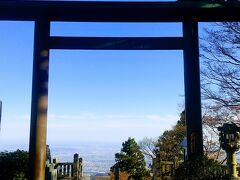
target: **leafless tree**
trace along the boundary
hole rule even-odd
[[[202,69],[201,73],[202,83],[202,91],[204,99],[210,100],[215,106],[229,109],[232,111],[236,111],[240,109],[240,52],[239,54],[240,46],[240,23],[236,22],[226,22],[222,23],[215,23],[213,30],[206,29],[207,37],[202,38],[201,45]]]
[[[147,157],[153,160],[156,156],[156,146],[157,140],[153,138],[148,137],[144,137],[141,141],[138,142],[138,144],[143,154]]]
[[[204,144],[205,152],[214,154],[216,158],[221,158],[222,153],[219,146],[218,139],[218,133],[217,128],[226,122],[234,122],[239,124],[240,116],[240,42],[240,22],[223,22],[221,23],[216,23],[212,24],[212,29],[209,28],[205,29],[206,35],[202,37],[200,42],[201,52],[201,79],[202,85],[201,85],[204,104],[203,126],[204,128]]]

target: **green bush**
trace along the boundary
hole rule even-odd
[[[176,169],[175,174],[175,179],[178,180],[219,180],[224,179],[224,175],[225,175],[223,167],[216,161],[209,159],[205,156],[201,157],[202,156],[197,156],[199,157],[196,157],[186,161],[183,163]]]
[[[16,150],[18,151],[10,152],[0,152],[0,179],[3,180],[8,180],[27,179],[28,173],[28,156],[29,158],[28,152],[20,150]]]

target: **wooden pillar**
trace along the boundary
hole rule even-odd
[[[196,155],[203,155],[203,142],[202,127],[201,104],[200,81],[199,53],[198,30],[198,23],[195,19],[189,18],[183,22],[183,26],[184,48],[184,70],[185,92],[185,112],[187,131],[187,151],[188,159]]]
[[[33,75],[32,84],[32,91],[31,114],[30,139],[29,148],[30,157],[29,160],[30,180],[44,180],[45,178],[46,149],[46,143],[47,121],[48,95],[48,84],[49,62],[49,51],[48,42],[50,34],[50,21],[43,17],[39,17],[35,22],[34,45]]]

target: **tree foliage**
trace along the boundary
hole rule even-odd
[[[222,167],[218,162],[211,159],[209,159],[205,156],[198,156],[189,160],[188,160],[181,164],[175,172],[175,179],[188,180],[209,180],[224,179],[222,178],[226,175],[224,173],[223,175]]]
[[[0,152],[0,179],[4,180],[17,179],[27,179],[28,173],[28,152],[20,150],[16,150],[18,151],[10,152]]]
[[[116,165],[120,168],[120,171],[124,171],[131,175],[134,179],[142,179],[147,173],[146,168],[146,164],[144,158],[144,156],[134,138],[129,137],[127,141],[123,142],[121,151],[120,153],[116,153],[115,156]]]
[[[186,135],[185,118],[185,111],[183,111],[180,115],[180,117],[179,122],[178,120],[176,124],[171,130],[167,130],[160,136],[156,145],[156,150],[158,154],[161,161],[172,161],[176,159],[176,158],[181,159],[183,159],[183,149],[181,145],[181,143]]]

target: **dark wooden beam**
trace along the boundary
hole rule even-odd
[[[51,37],[50,40],[50,49],[75,49],[96,50],[182,50],[183,48],[183,38],[181,37]]]
[[[94,22],[181,22],[188,17],[194,17],[199,21],[240,21],[240,2],[226,2],[220,3],[196,1],[190,2],[75,2],[67,1],[69,2],[57,1],[13,1],[0,1],[0,20],[34,20],[38,17],[44,15],[49,17],[51,21],[71,21]]]
[[[185,113],[187,132],[187,154],[189,159],[197,155],[203,155],[203,140],[202,127],[201,104],[200,79],[199,51],[198,32],[198,22],[194,19],[188,19],[183,22],[184,47],[184,73],[185,95]]]

